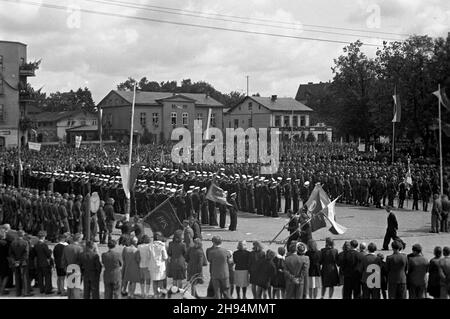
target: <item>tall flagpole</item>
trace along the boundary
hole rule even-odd
[[[442,133],[441,114],[441,98],[438,98],[438,105],[439,125],[439,139],[440,159],[440,190],[441,198],[443,195],[443,165],[442,146]],[[440,96],[442,96],[441,93],[441,88],[439,83],[439,86],[438,91]]]
[[[394,156],[395,148],[395,121],[393,121],[393,131],[392,146],[392,164],[394,164],[394,158],[395,154]]]
[[[136,91],[137,83],[135,83],[133,93],[133,99],[131,109],[131,115],[130,136],[129,156],[128,167],[128,172],[129,176],[128,183],[127,187],[130,188],[130,184],[129,181],[131,176],[132,154],[133,139],[134,127],[134,113],[135,109]],[[127,198],[127,203],[126,207],[125,216],[126,221],[129,221],[130,217],[131,203],[131,189],[129,189],[130,194],[130,198]]]

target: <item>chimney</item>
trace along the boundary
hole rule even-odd
[[[272,95],[271,100],[274,101],[277,99],[277,95]]]

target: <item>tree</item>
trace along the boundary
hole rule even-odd
[[[46,93],[40,94],[36,97],[36,103],[43,111],[54,112],[68,111],[81,110],[91,112],[95,111],[95,104],[92,98],[91,93],[89,89],[85,87],[84,89],[80,88],[75,91],[72,90],[68,92],[60,92],[50,93],[47,97]]]

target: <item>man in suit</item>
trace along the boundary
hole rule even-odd
[[[361,279],[362,285],[362,299],[380,299],[381,277],[381,267],[382,267],[380,258],[376,254],[377,246],[373,243],[369,243],[368,248],[368,253],[362,257],[361,265],[362,275]],[[375,276],[378,276],[378,279],[375,279],[375,283],[379,282],[380,286],[370,287],[368,285],[368,279],[374,272],[374,265],[378,266],[380,272]]]
[[[67,271],[67,268],[72,265],[80,266],[80,257],[83,251],[83,249],[79,242],[81,238],[81,233],[75,233],[72,239],[73,242],[66,246],[63,251],[62,264],[67,273],[68,276],[75,276],[76,279],[82,273],[75,273],[75,271],[70,271],[72,272]],[[68,282],[67,294],[69,299],[81,299],[81,287],[77,287],[77,284],[73,287],[69,287],[69,283]]]
[[[236,231],[237,225],[237,213],[238,209],[236,201],[236,193],[232,193],[230,197],[230,204],[233,206],[229,207],[230,219],[229,231]]]
[[[104,268],[103,279],[105,292],[104,299],[119,299],[120,294],[121,282],[121,274],[122,260],[120,254],[114,250],[116,246],[116,240],[108,240],[108,252],[103,253],[101,257]]]
[[[361,263],[361,258],[359,252],[357,251],[358,243],[355,239],[350,242],[351,249],[345,252],[344,251],[341,268],[343,272],[344,278],[343,295],[343,299],[359,299],[361,292],[361,276],[359,268]]]
[[[29,280],[29,274],[28,272],[30,247],[28,242],[24,238],[25,233],[21,230],[17,232],[17,237],[11,244],[9,250],[9,255],[11,259],[14,270],[16,291],[16,296],[33,296],[28,292]]]
[[[299,245],[300,252],[305,250],[305,247],[303,243],[291,242],[288,255],[285,260],[285,267],[284,271],[286,287],[286,299],[303,299],[304,297],[305,285],[307,285],[307,280],[309,269],[310,262],[308,257],[304,255],[301,256],[297,254],[297,245]]]
[[[386,210],[387,214],[388,212],[387,223],[387,228],[383,243],[383,250],[389,250],[389,244],[391,240],[395,240],[397,237],[398,223],[395,214],[391,211],[391,207],[387,205]]]
[[[102,266],[99,255],[94,251],[94,243],[91,241],[86,241],[86,251],[83,252],[80,257],[80,262],[82,275],[83,287],[83,291],[84,299],[99,299],[99,287],[100,277]]]
[[[40,231],[38,234],[38,241],[33,248],[36,257],[37,273],[40,292],[42,294],[44,293],[48,295],[53,293],[52,280],[52,268],[53,264],[52,257],[52,252],[45,241],[46,234],[45,231]]]
[[[113,198],[108,198],[105,206],[104,207],[105,216],[107,232],[108,236],[108,241],[112,239],[112,234],[114,227],[115,219],[115,215],[114,204],[115,202]]]
[[[228,250],[221,247],[222,241],[219,236],[214,236],[212,239],[213,246],[207,249],[206,254],[207,259],[210,264],[210,272],[212,284],[214,291],[214,295],[216,299],[221,299],[222,293],[226,299],[230,299],[229,292],[230,285],[229,278],[229,265],[231,262],[231,255]]]
[[[450,293],[450,247],[447,246],[443,248],[443,254],[444,258],[439,261],[439,268],[440,282],[441,290],[440,295],[440,299],[449,299]]]
[[[408,256],[408,267],[407,280],[409,295],[409,299],[421,299],[425,298],[426,286],[426,275],[428,271],[429,263],[427,259],[422,255],[422,248],[420,244],[416,244],[412,246],[412,254]]]
[[[393,254],[387,257],[386,262],[386,268],[388,275],[388,289],[389,299],[406,299],[406,274],[408,267],[408,261],[406,255],[400,252],[402,245],[398,240],[394,240],[391,246],[393,250]]]

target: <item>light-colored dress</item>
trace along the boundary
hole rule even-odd
[[[166,279],[166,261],[168,258],[165,243],[159,241],[155,241],[149,246],[150,250],[150,276],[153,281],[157,281]]]
[[[140,244],[138,247],[139,261],[140,273],[141,281],[144,280],[149,280],[150,278],[150,261],[151,259],[150,244]]]

